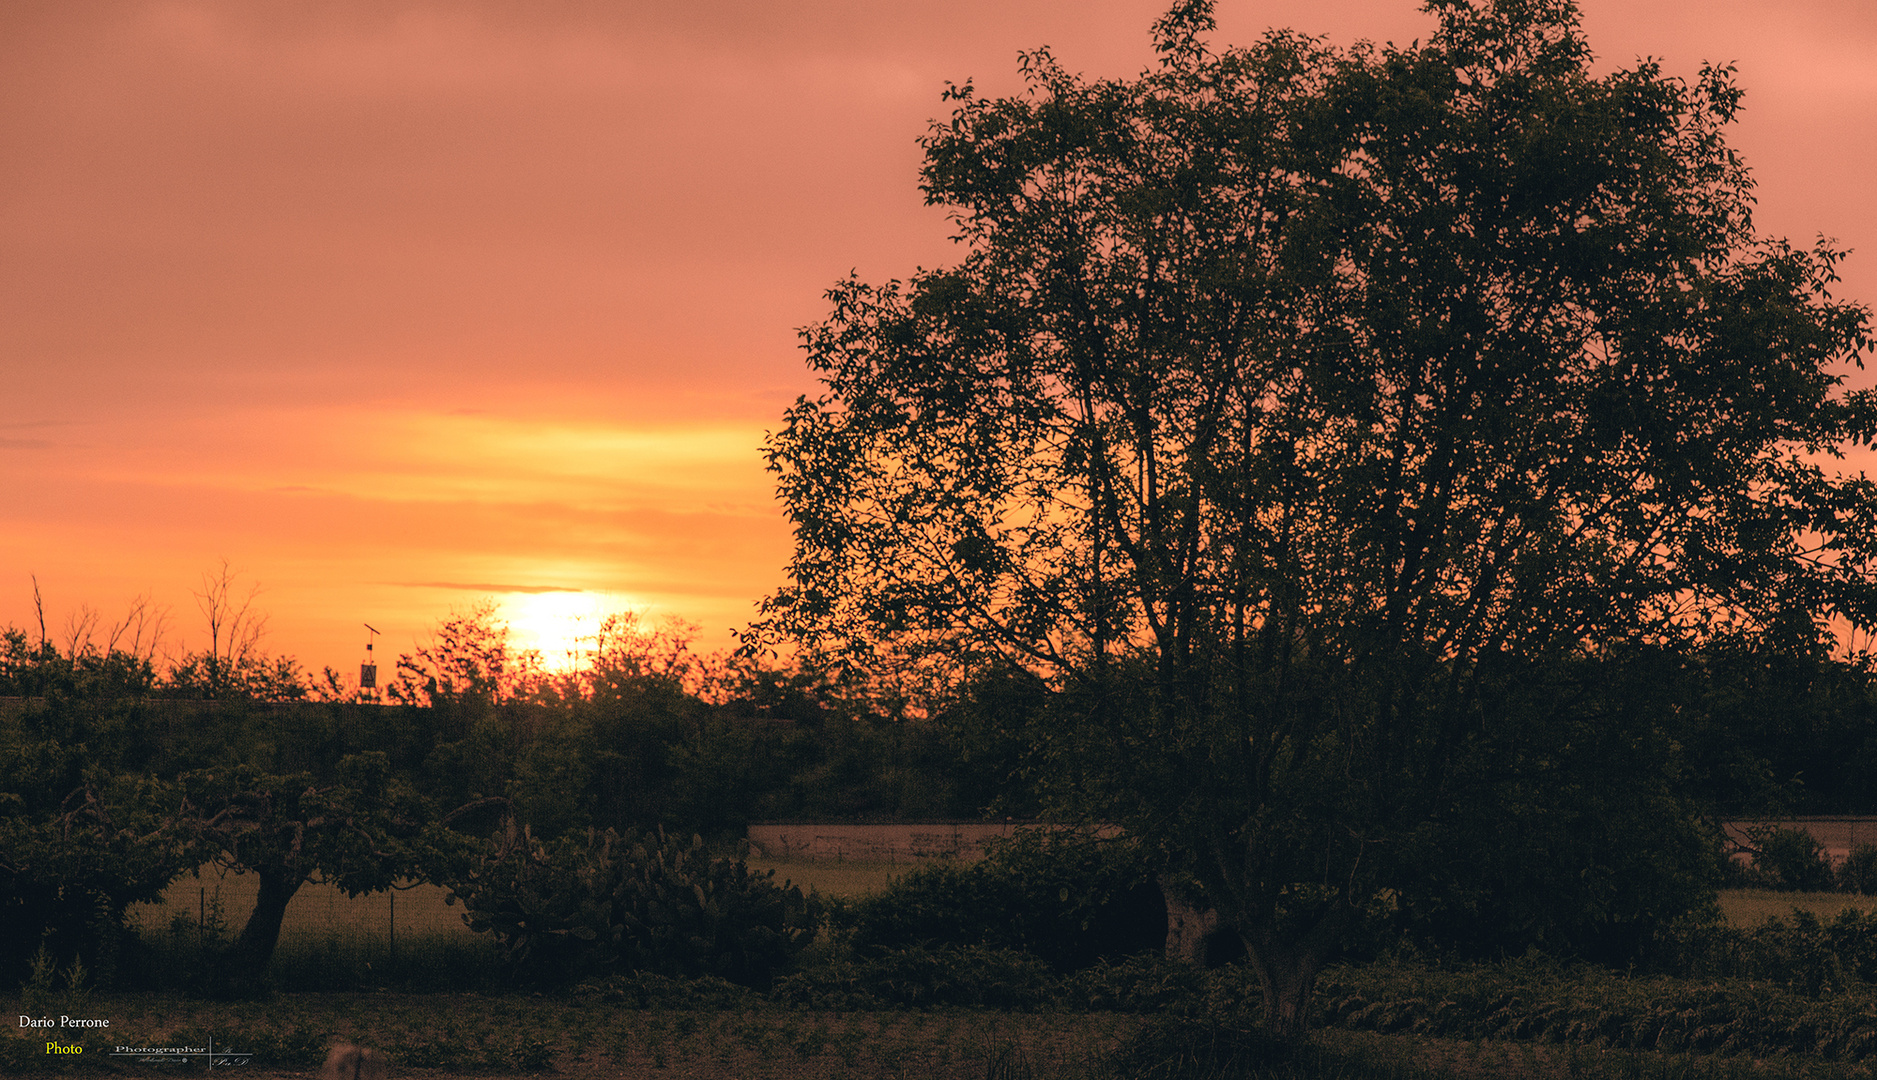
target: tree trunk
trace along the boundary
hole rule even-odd
[[[264,987],[264,976],[277,945],[286,907],[305,879],[301,873],[281,870],[260,870],[256,906],[239,937],[221,957],[216,985],[218,991],[230,997],[250,997],[258,995]]]
[[[1163,874],[1157,878],[1167,912],[1167,929],[1164,954],[1167,959],[1199,964],[1206,963],[1206,937],[1220,928],[1220,914],[1215,908],[1200,908],[1171,887],[1167,876]]]
[[[1303,1034],[1316,978],[1325,959],[1325,952],[1311,944],[1283,945],[1256,941],[1252,935],[1241,934],[1250,960],[1258,975],[1263,996],[1265,1023],[1273,1033],[1287,1039],[1295,1039]]]

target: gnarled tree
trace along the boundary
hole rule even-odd
[[[332,777],[321,780],[309,773],[271,774],[245,764],[183,773],[176,785],[183,793],[183,819],[203,852],[222,864],[258,876],[257,902],[236,939],[217,960],[212,991],[238,997],[259,993],[279,939],[285,912],[294,895],[307,881],[326,880],[354,896],[393,887],[397,879],[423,876],[451,856],[462,857],[467,845],[451,835],[402,779],[391,774],[385,753],[374,751],[345,755]]]

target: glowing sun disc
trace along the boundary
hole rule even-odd
[[[537,651],[550,670],[567,671],[576,668],[605,616],[608,606],[601,595],[582,591],[556,591],[530,594],[509,594],[500,601],[500,613],[509,625],[512,645],[518,650]]]

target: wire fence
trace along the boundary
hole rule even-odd
[[[363,943],[375,940],[394,952],[397,941],[441,934],[473,936],[462,921],[463,907],[445,905],[447,890],[435,885],[406,883],[398,889],[349,897],[334,884],[310,883],[301,887],[290,902],[282,924],[281,938],[342,938]],[[134,906],[129,914],[133,922],[148,933],[194,928],[201,936],[238,934],[256,904],[258,877],[210,865],[173,882],[159,903]]]

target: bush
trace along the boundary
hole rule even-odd
[[[913,947],[972,946],[1028,952],[1061,973],[1086,967],[1104,957],[1112,958],[1165,948],[1166,906],[1144,854],[1133,842],[1068,832],[1028,830],[992,846],[985,859],[973,864],[938,863],[904,876],[884,892],[855,902],[848,917],[853,947],[864,956]]]
[[[1753,852],[1753,864],[1747,875],[1762,887],[1785,891],[1826,891],[1833,887],[1833,874],[1822,845],[1804,829],[1761,825],[1747,829],[1748,844]]]
[[[550,846],[511,825],[494,855],[454,888],[447,902],[464,901],[472,930],[493,933],[517,975],[529,981],[564,983],[638,971],[673,977],[715,976],[745,985],[765,986],[813,939],[820,905],[796,889],[775,885],[772,872],[752,873],[743,861],[710,857],[699,837],[680,843],[662,832],[595,833],[563,837]]]
[[[114,741],[135,742],[140,713],[108,703],[58,701],[28,705],[24,710],[0,710],[0,985],[13,986],[28,975],[33,956],[43,946],[63,963],[78,958],[103,987],[115,984],[120,959],[135,947],[136,937],[123,914],[132,903],[155,900],[179,873],[198,862],[190,835],[173,823],[176,792],[157,781],[130,772],[112,773]]]
[[[1860,844],[1853,847],[1837,873],[1837,885],[1840,891],[1869,895],[1877,894],[1877,845]]]
[[[1684,924],[1665,937],[1651,967],[1666,974],[1692,978],[1735,977],[1766,981],[1808,994],[1839,992],[1858,984],[1877,984],[1877,914],[1848,908],[1828,922],[1809,912],[1794,908],[1790,920],[1775,917],[1752,929],[1738,929],[1717,923]]]
[[[833,961],[778,980],[773,995],[777,1001],[792,1006],[839,1011],[865,1010],[889,1006],[907,1007],[954,1006],[1006,1009],[1041,1009],[1054,1002],[1058,987],[1042,960],[1022,952],[978,946],[943,945],[933,948],[914,946],[881,950],[874,956]]]

